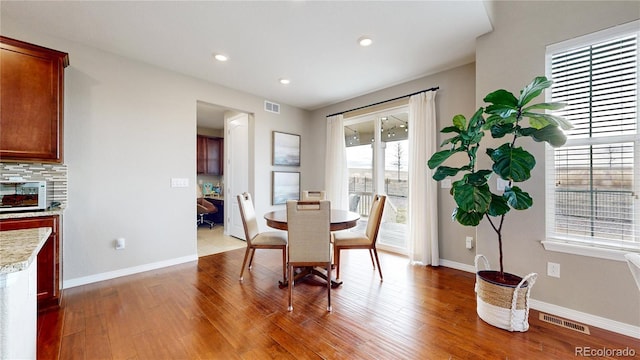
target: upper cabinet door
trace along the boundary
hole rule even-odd
[[[223,138],[215,138],[198,135],[197,138],[197,173],[200,174],[214,175],[218,176],[223,175]]]
[[[197,135],[197,174],[205,174],[207,171],[207,137]]]
[[[0,87],[2,91],[0,107],[0,161],[46,162],[63,163],[63,121],[64,69],[69,63],[68,54],[0,36]]]
[[[222,143],[222,139],[218,138],[208,138],[207,141],[208,156],[207,161],[207,170],[208,174],[215,175],[223,175],[223,164]]]

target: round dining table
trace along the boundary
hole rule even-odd
[[[358,213],[344,210],[331,209],[330,231],[335,231],[344,230],[355,227],[360,217]],[[333,288],[342,285],[342,281],[334,278],[327,274],[325,270],[317,267],[305,267],[298,270],[294,278],[294,283],[305,280],[312,281],[313,277],[318,277],[324,280],[324,284],[330,279]],[[269,227],[281,230],[288,230],[287,219],[287,213],[286,209],[270,211],[263,216]],[[280,287],[283,288],[287,287],[287,284],[280,282]]]
[[[352,211],[332,209],[331,211],[330,230],[333,231],[345,230],[356,226],[357,222],[360,218],[359,214]],[[286,209],[270,211],[263,216],[269,227],[281,230],[287,230],[287,213]]]

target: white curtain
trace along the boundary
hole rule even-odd
[[[337,209],[348,210],[348,174],[346,158],[346,149],[344,132],[343,115],[336,115],[327,118],[326,154],[325,155],[325,187],[327,199],[331,201],[331,207]]]
[[[428,91],[410,97],[409,106],[408,134],[409,140],[409,175],[408,214],[408,237],[410,261],[415,264],[439,266],[438,236],[437,199],[437,182],[431,178],[432,172],[427,165],[428,158],[437,150],[435,98],[437,91]]]

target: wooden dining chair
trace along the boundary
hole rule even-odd
[[[321,191],[307,190],[308,191],[303,191],[301,200],[304,201],[313,201],[326,200],[326,193],[325,191]]]
[[[376,243],[386,200],[386,196],[375,194],[373,199],[365,233],[359,232],[351,232],[347,231],[337,232],[333,233],[333,245],[336,269],[336,278],[340,279],[340,251],[354,249],[368,249],[370,254],[374,270],[376,267],[376,262],[379,271],[381,282],[383,277],[376,248]],[[375,263],[374,261],[375,254]]]
[[[248,267],[251,271],[255,250],[260,249],[278,249],[282,251],[283,273],[283,278],[282,285],[286,284],[287,280],[286,266],[287,244],[287,234],[282,231],[272,231],[260,233],[258,227],[251,195],[246,192],[237,196],[241,217],[243,224],[247,246],[240,274],[240,281],[243,281],[243,274],[248,257],[249,263]]]
[[[294,268],[299,267],[320,266],[325,267],[330,280],[331,268],[330,217],[331,219],[330,201],[325,200],[317,201],[302,201],[288,200],[287,205],[287,220],[288,226],[289,254],[288,267],[290,280],[288,289],[289,295],[288,311],[293,311],[293,304]],[[327,311],[331,312],[331,281],[327,280]]]

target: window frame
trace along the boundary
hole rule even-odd
[[[556,197],[555,180],[555,149],[546,144],[545,149],[545,162],[546,166],[545,177],[546,219],[546,236],[542,243],[546,250],[619,261],[625,261],[624,254],[631,252],[640,252],[640,240],[627,244],[621,243],[617,246],[612,246],[612,241],[605,240],[601,241],[597,238],[591,239],[566,237],[555,234],[555,201]],[[640,41],[640,20],[638,20],[596,32],[547,46],[545,56],[545,70],[547,77],[552,80],[551,71],[551,61],[554,54],[607,41],[613,38],[636,34]],[[633,172],[634,180],[633,189],[636,196],[634,207],[634,227],[637,234],[640,230],[640,208],[637,197],[640,192],[640,125],[636,115],[636,133],[632,135],[622,135],[603,138],[569,139],[565,146],[608,144],[619,142],[634,142],[634,168]],[[636,107],[640,106],[640,91],[636,90]],[[551,91],[546,91],[545,96],[547,101],[551,101]],[[640,63],[640,45],[637,50]],[[640,87],[640,81],[637,81],[636,86]],[[637,62],[636,67],[640,68]]]

